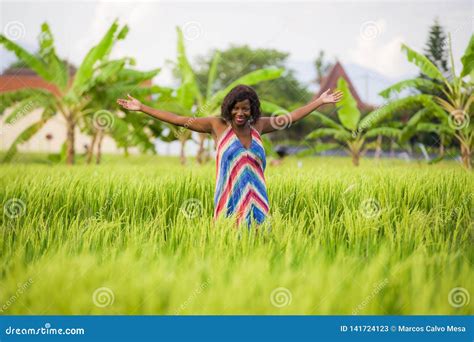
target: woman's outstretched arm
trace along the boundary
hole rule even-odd
[[[216,119],[213,117],[188,117],[179,115],[169,112],[157,109],[147,106],[143,104],[138,100],[127,94],[129,99],[117,99],[117,103],[127,110],[137,111],[141,111],[154,117],[159,120],[178,126],[184,127],[197,132],[206,133],[212,133],[212,121]]]
[[[309,114],[320,106],[324,104],[335,103],[339,101],[342,97],[342,91],[337,91],[329,94],[330,89],[327,89],[321,96],[315,100],[287,114],[281,115],[280,116],[262,117],[258,120],[260,122],[261,128],[260,129],[262,134],[271,132],[289,127],[289,125],[294,123],[300,120]]]

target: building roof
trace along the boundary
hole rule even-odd
[[[337,82],[340,77],[345,79],[352,95],[356,101],[358,106],[359,110],[364,111],[370,111],[375,107],[364,102],[363,102],[356,90],[348,75],[339,61],[336,61],[335,65],[332,68],[328,75],[322,78],[320,89],[314,96],[313,100],[317,99],[321,94],[329,88],[333,90],[337,88]]]
[[[3,75],[36,75],[36,72],[26,66],[17,66],[13,65],[5,70],[2,74]],[[77,70],[77,69],[74,65],[69,62],[65,60],[63,62],[65,63],[69,70],[69,74],[70,76],[74,75]]]
[[[60,91],[55,85],[45,81],[42,77],[38,76],[35,71],[27,67],[17,67],[13,66],[5,70],[0,76],[0,93],[2,92],[13,91],[24,88],[39,88],[48,90],[56,95],[60,95]],[[66,61],[65,63],[69,68],[69,73],[70,77],[69,81],[71,84],[77,69],[76,67]],[[141,85],[148,87],[152,85],[152,79],[141,82]]]
[[[19,66],[16,62],[14,65],[6,69],[0,76],[0,92],[13,91],[24,88],[39,88],[48,90],[59,96],[60,93],[59,89],[55,85],[45,81],[43,78],[39,77],[35,71],[28,67]],[[67,61],[64,61],[69,70],[69,74],[71,77],[70,82],[77,69],[76,67]]]

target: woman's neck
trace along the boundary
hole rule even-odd
[[[249,128],[250,130],[250,122],[248,121],[243,125],[242,126],[234,125],[232,122],[231,124],[234,130],[237,131],[242,132],[246,132]]]

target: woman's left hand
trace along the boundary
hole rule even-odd
[[[342,91],[339,90],[330,94],[329,95],[330,88],[324,92],[319,98],[323,104],[332,103],[336,103],[341,100],[343,94]]]

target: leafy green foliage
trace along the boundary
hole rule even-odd
[[[343,97],[337,105],[338,111],[338,117],[343,126],[348,129],[354,131],[356,130],[358,125],[361,114],[357,107],[357,102],[351,94],[350,90],[347,83],[343,78],[339,78],[337,85],[338,89],[343,92]]]

